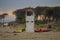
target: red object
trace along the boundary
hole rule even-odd
[[[52,30],[45,29],[47,30],[38,29],[38,28],[34,31],[37,32],[50,32]]]
[[[41,32],[43,30],[39,29],[36,29],[35,32]]]

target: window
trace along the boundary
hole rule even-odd
[[[32,14],[33,13],[28,11],[27,14],[27,16],[31,16]]]

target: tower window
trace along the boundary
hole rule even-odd
[[[28,11],[27,14],[27,16],[31,16],[32,14],[33,13]]]

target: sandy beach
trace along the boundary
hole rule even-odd
[[[0,40],[60,40],[60,32],[38,32],[40,33],[33,32],[35,33],[28,32],[30,33],[26,32],[18,33],[13,33],[14,30],[18,30],[16,29],[18,28],[15,29],[15,28],[3,27],[5,28],[1,27],[0,28]]]
[[[0,33],[0,40],[60,40],[60,32],[47,32],[35,33],[30,33],[25,32],[21,33]]]

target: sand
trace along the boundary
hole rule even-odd
[[[32,33],[23,32],[21,33],[0,33],[0,40],[60,40],[60,32],[46,32],[34,33],[36,32]]]
[[[30,33],[26,32],[18,33],[13,33],[14,29],[15,30],[21,29],[19,27],[18,29],[13,27],[14,28],[6,27],[2,28],[4,27],[0,27],[0,40],[60,40],[60,32],[43,32],[35,33],[37,32],[32,33],[28,32]]]

